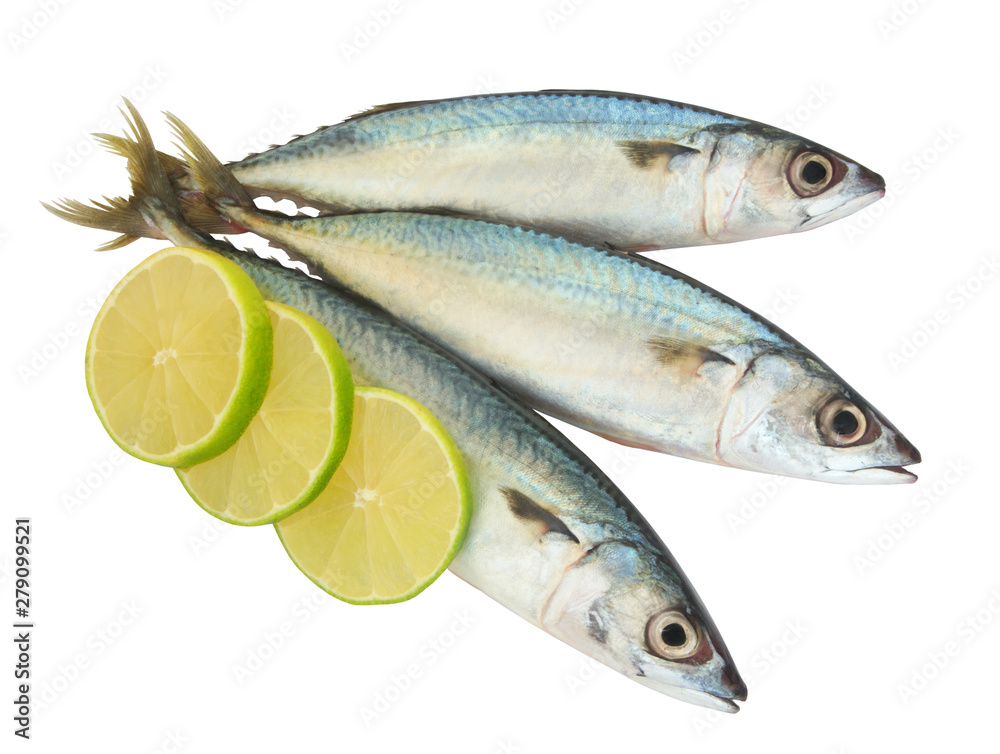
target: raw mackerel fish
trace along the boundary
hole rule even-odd
[[[589,243],[637,251],[732,242],[812,229],[855,212],[884,196],[884,179],[851,159],[809,140],[765,124],[690,105],[631,94],[589,91],[545,91],[510,94],[494,94],[384,105],[230,165],[235,177],[255,196],[267,196],[338,213],[380,210],[441,210],[540,230]],[[212,232],[222,230],[191,216],[191,221]],[[182,170],[174,180],[187,186]]]
[[[473,486],[474,510],[466,542],[451,566],[453,572],[536,626],[645,686],[685,701],[734,713],[747,690],[706,608],[665,546],[624,494],[590,461],[546,421],[455,357],[356,295],[200,235],[185,226],[139,115],[132,107],[134,141],[117,139],[113,146],[129,155],[134,197],[92,207],[73,201],[52,209],[65,219],[116,230],[148,224],[177,244],[213,249],[242,266],[267,298],[301,309],[325,325],[335,336],[349,362],[356,384],[386,387],[408,395],[425,405],[445,426],[464,456]]]

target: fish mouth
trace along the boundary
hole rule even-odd
[[[708,692],[725,711],[733,714],[741,710],[735,701],[747,701],[747,686],[733,664],[723,671],[722,679],[726,692],[723,694]]]
[[[866,193],[859,195],[836,207],[808,218],[801,223],[794,231],[798,232],[813,229],[850,215],[870,205],[884,197],[885,193],[884,184]]]
[[[889,447],[877,458],[883,463],[855,469],[847,468],[840,469],[828,467],[818,478],[824,481],[846,484],[911,484],[917,481],[918,476],[904,467],[920,463],[922,458],[918,449],[900,434],[888,438]]]
[[[714,691],[678,686],[657,681],[656,679],[643,676],[633,676],[634,680],[645,686],[668,696],[702,707],[732,714],[739,712],[740,708],[736,701],[746,701],[747,693],[745,686],[741,680],[738,687],[721,691]]]
[[[656,667],[644,667],[642,673],[629,676],[639,683],[665,695],[699,706],[728,713],[735,713],[741,710],[736,701],[745,701],[747,697],[747,687],[735,666],[730,664],[718,670],[715,676],[695,685],[677,685],[676,679],[658,671]]]
[[[854,470],[827,469],[820,478],[823,481],[844,484],[880,484],[884,485],[893,484],[911,484],[917,481],[918,476],[901,466],[875,466]]]
[[[718,705],[712,708],[732,714],[734,714],[740,711],[740,706],[732,699],[716,695],[711,695],[716,701]],[[745,696],[741,699],[745,701]],[[702,706],[708,707],[707,704]]]
[[[699,705],[733,714],[740,711],[740,706],[735,702],[747,700],[747,687],[738,674],[731,674],[727,672],[723,675],[724,691],[696,690],[689,700]]]

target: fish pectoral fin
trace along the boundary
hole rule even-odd
[[[689,341],[662,337],[653,337],[647,341],[649,346],[653,350],[657,363],[663,366],[673,368],[694,377],[706,363],[719,363],[734,366],[735,362],[724,355],[706,346]]]
[[[508,507],[517,518],[543,526],[543,534],[550,532],[562,535],[579,544],[580,540],[568,527],[562,519],[544,508],[523,493],[510,487],[505,487],[501,491],[508,503]]]
[[[670,168],[670,163],[674,157],[700,152],[699,150],[668,141],[638,140],[618,142],[619,146],[631,164],[640,169],[646,169],[652,167],[656,161],[666,158],[666,169]]]

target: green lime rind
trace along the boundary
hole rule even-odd
[[[295,499],[271,511],[266,515],[251,519],[232,515],[211,506],[192,488],[188,474],[189,468],[176,469],[177,476],[188,493],[201,508],[211,515],[227,523],[242,526],[257,526],[265,524],[273,524],[294,513],[310,503],[324,490],[344,457],[350,440],[354,403],[354,386],[350,368],[344,355],[333,335],[321,324],[312,317],[292,307],[267,300],[266,306],[280,316],[292,319],[301,326],[312,339],[316,350],[328,368],[336,418],[329,444],[321,462],[314,471],[312,480]]]
[[[154,254],[125,275],[108,297],[98,314],[88,340],[85,362],[85,369],[88,393],[99,418],[112,440],[127,453],[146,462],[169,467],[184,467],[203,462],[221,454],[237,441],[258,411],[264,399],[269,382],[273,351],[272,335],[269,318],[263,297],[249,276],[235,263],[209,251],[180,247],[170,247]],[[176,254],[185,255],[194,262],[211,267],[218,275],[239,311],[242,328],[242,340],[238,358],[240,363],[236,382],[227,403],[216,416],[212,429],[196,442],[178,447],[168,454],[156,455],[143,452],[119,436],[109,422],[103,406],[97,396],[93,373],[97,334],[105,316],[113,307],[120,293],[130,281],[164,257]]]
[[[294,555],[282,534],[281,522],[275,523],[275,529],[280,542],[296,568],[318,587],[337,599],[350,604],[361,605],[393,604],[409,600],[418,595],[440,577],[461,549],[467,535],[473,509],[472,486],[462,454],[448,432],[438,419],[423,405],[410,397],[387,389],[368,386],[357,386],[354,393],[361,395],[383,395],[408,407],[421,424],[435,436],[446,456],[454,474],[454,479],[458,492],[460,515],[453,534],[451,545],[442,557],[440,564],[428,577],[404,593],[388,597],[376,597],[359,599],[338,593],[308,571]]]

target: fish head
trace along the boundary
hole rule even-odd
[[[740,131],[721,134],[713,146],[706,174],[704,220],[705,230],[713,242],[728,242],[808,230],[847,216],[880,199],[886,191],[882,177],[838,153],[777,129],[762,126],[759,131]]]
[[[658,554],[622,541],[607,541],[588,549],[566,572],[549,601],[542,622],[547,631],[591,657],[655,691],[695,704],[728,712],[739,711],[734,700],[746,700],[746,688],[725,645],[701,601],[665,548]]]
[[[902,467],[920,462],[920,453],[884,416],[817,360],[792,351],[775,350],[759,353],[750,360],[734,388],[718,434],[718,457],[724,463],[743,468],[795,477],[850,484],[886,484],[915,482],[917,477]]]

